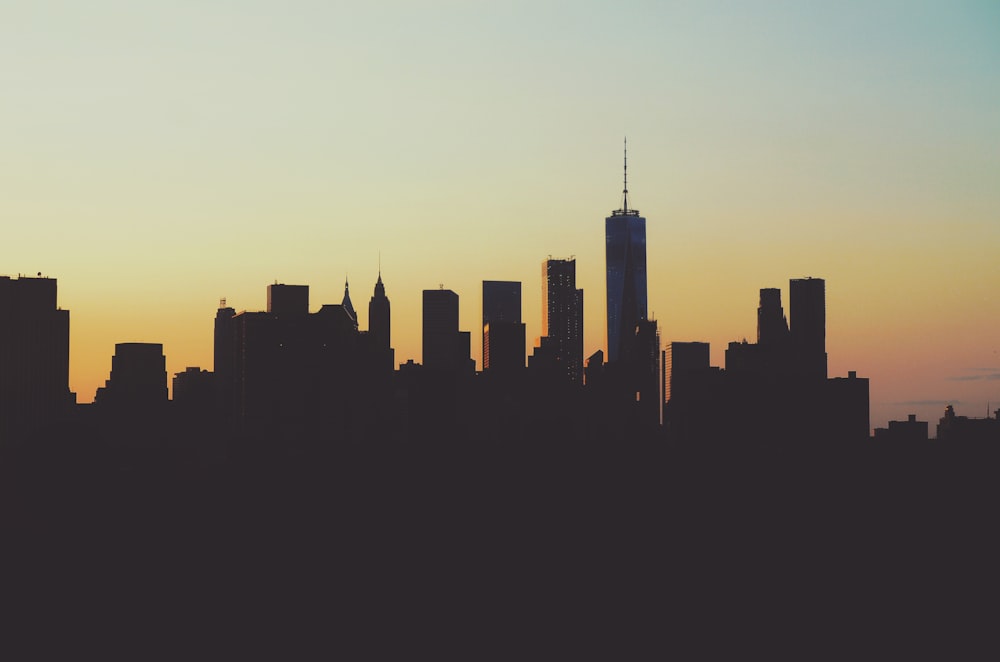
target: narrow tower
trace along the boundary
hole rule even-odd
[[[373,347],[376,357],[376,364],[385,371],[390,372],[394,369],[394,351],[391,347],[391,325],[390,302],[385,293],[385,287],[381,278],[381,273],[379,269],[378,278],[374,288],[374,292],[369,303],[369,333],[372,338]]]
[[[555,259],[549,258],[542,263],[543,286],[542,295],[542,338],[548,338],[554,350],[559,372],[563,373],[575,384],[582,384],[583,374],[583,290],[576,287],[575,259]]]
[[[627,181],[627,142],[626,138],[624,162],[624,183],[621,209],[613,211],[611,216],[606,218],[607,339],[609,364],[618,363],[627,353],[627,345],[635,335],[638,322],[647,319],[646,247],[645,218],[640,216],[638,210],[629,208]]]
[[[378,278],[374,288],[374,292],[369,303],[369,331],[375,339],[376,345],[380,348],[386,349],[391,346],[390,331],[390,303],[385,292],[385,287],[381,278],[381,272],[379,271]],[[350,303],[345,294],[346,307]]]

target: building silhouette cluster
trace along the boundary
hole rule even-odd
[[[222,300],[215,315],[213,370],[193,366],[173,376],[173,400],[168,400],[166,362],[161,343],[116,343],[110,375],[91,405],[77,405],[69,387],[69,311],[57,308],[55,279],[38,277],[0,278],[0,434],[6,447],[74,426],[119,447],[169,445],[179,439],[216,459],[252,447],[306,448],[339,442],[452,444],[486,442],[610,443],[647,439],[681,442],[843,442],[869,439],[869,383],[855,373],[829,378],[826,347],[826,282],[820,278],[794,278],[789,283],[790,315],[785,316],[780,288],[760,289],[756,339],[728,343],[724,367],[711,366],[708,342],[661,341],[662,331],[647,312],[646,219],[629,204],[626,155],[622,206],[605,218],[606,346],[583,360],[584,291],[577,287],[577,260],[548,257],[542,261],[541,333],[528,355],[519,281],[482,280],[482,370],[471,357],[472,331],[459,329],[459,294],[442,286],[422,291],[422,364],[409,360],[397,366],[392,340],[390,302],[380,269],[368,307],[368,329],[361,329],[347,281],[341,303],[312,306],[308,285],[275,283],[267,286],[265,311],[238,311]],[[939,439],[996,438],[995,420],[959,417],[949,408],[937,429]],[[927,424],[910,419],[876,431],[876,440],[927,440]]]
[[[737,436],[741,428],[754,429],[759,437],[777,440],[863,440],[869,437],[869,382],[850,371],[846,378],[827,379],[827,354],[825,348],[825,281],[817,278],[791,279],[791,325],[784,316],[779,288],[761,288],[757,319],[757,342],[731,342],[725,353],[725,369],[709,366],[709,346],[704,343],[671,343],[664,355],[664,390],[668,395],[665,414],[666,424],[677,437],[706,439]],[[727,416],[719,416],[719,405],[727,407]]]

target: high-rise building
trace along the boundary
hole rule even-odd
[[[789,331],[787,321],[784,314],[781,302],[781,291],[777,288],[761,288],[760,293],[760,299],[758,311],[757,342],[760,346],[773,347],[782,347],[787,343]]]
[[[449,371],[470,371],[470,343],[471,333],[459,331],[459,297],[455,292],[441,288],[437,290],[423,290],[422,327],[423,366],[430,369]],[[474,371],[474,363],[471,363],[471,371]]]
[[[386,349],[391,347],[391,325],[390,302],[386,295],[385,288],[379,272],[373,295],[369,303],[369,333],[374,337],[376,346]]]
[[[543,261],[542,336],[553,338],[556,357],[561,371],[574,383],[578,384],[582,383],[583,373],[583,290],[576,288],[575,271],[575,259],[549,259]]]
[[[69,311],[57,308],[57,283],[56,279],[21,277],[15,279],[0,276],[0,445],[9,441],[16,441],[50,423],[68,410],[73,401],[73,395],[69,390]]]
[[[392,372],[394,368],[394,351],[391,346],[391,325],[390,302],[386,294],[380,271],[374,288],[374,292],[369,303],[369,329],[368,333],[371,338],[371,349],[375,364],[382,372]]]
[[[790,337],[794,352],[797,369],[804,377],[821,380],[827,378],[827,355],[825,347],[825,282],[822,278],[790,279]]]
[[[621,209],[613,211],[605,221],[606,237],[607,322],[608,363],[612,364],[622,360],[627,352],[626,344],[634,337],[638,322],[647,318],[646,236],[645,227],[646,219],[639,215],[639,210],[629,209],[627,182],[627,154],[626,150],[625,167],[625,182]]]
[[[521,320],[521,283],[509,281],[483,281],[483,371],[515,371],[525,366],[525,326]]]
[[[233,412],[233,383],[235,352],[234,318],[236,314],[235,309],[226,305],[226,299],[222,298],[216,314],[214,325],[214,344],[213,363],[216,411],[222,420],[230,422]]]
[[[483,281],[483,325],[492,322],[521,322],[521,283],[514,281]]]
[[[109,379],[103,387],[98,389],[95,399],[95,404],[112,407],[132,413],[147,410],[165,405],[167,401],[167,375],[162,343],[116,343]]]

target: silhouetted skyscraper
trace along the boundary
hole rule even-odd
[[[470,332],[459,332],[459,296],[451,290],[423,290],[422,332],[423,365],[428,369],[451,371],[467,371],[470,367]]]
[[[516,370],[524,367],[525,357],[525,326],[521,321],[521,283],[508,281],[483,281],[483,371],[501,370],[506,371]]]
[[[390,302],[386,295],[385,288],[379,272],[373,295],[369,303],[369,333],[373,336],[376,348],[391,349],[391,325]]]
[[[106,405],[133,413],[163,406],[167,401],[167,375],[162,343],[116,343],[110,375],[104,387],[99,389],[94,401],[100,405]]]
[[[810,379],[827,379],[827,354],[825,348],[825,280],[811,277],[803,279],[791,279],[790,284],[790,336],[795,354],[796,370]]]
[[[647,319],[646,237],[645,228],[646,219],[640,216],[638,210],[628,208],[627,171],[627,155],[626,151],[625,170],[625,179],[622,208],[613,212],[606,220],[607,333],[608,351],[608,363],[615,363],[623,358],[626,351],[624,344],[634,338],[637,322]]]
[[[483,281],[483,324],[496,321],[511,322],[521,322],[521,283],[514,281]]]
[[[215,318],[214,329],[214,380],[216,395],[216,411],[223,421],[230,421],[233,413],[234,378],[235,342],[233,318],[237,314],[234,308],[226,306],[226,300],[222,299]]]
[[[757,343],[762,346],[773,347],[784,346],[788,340],[789,331],[788,326],[781,303],[781,291],[777,288],[761,288],[760,293],[760,301],[758,310]]]
[[[391,325],[390,302],[386,295],[380,271],[369,304],[369,327],[368,334],[369,338],[368,351],[371,355],[374,368],[378,373],[385,375],[393,373],[395,365],[394,350],[391,346]]]
[[[555,352],[560,368],[573,383],[581,384],[583,376],[583,289],[576,289],[575,272],[575,259],[550,259],[543,261],[543,301],[542,336],[552,338],[555,343]]]
[[[32,432],[66,412],[74,400],[68,386],[69,366],[69,311],[57,309],[57,283],[56,279],[19,277],[15,279],[0,276],[0,445]]]

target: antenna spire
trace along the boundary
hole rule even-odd
[[[627,135],[624,140],[624,177],[623,200],[623,211],[628,212],[628,200],[627,177]]]
[[[624,140],[623,180],[624,179],[621,208],[612,211],[612,216],[639,216],[638,210],[629,207],[628,192],[628,182],[627,139],[627,135]]]

